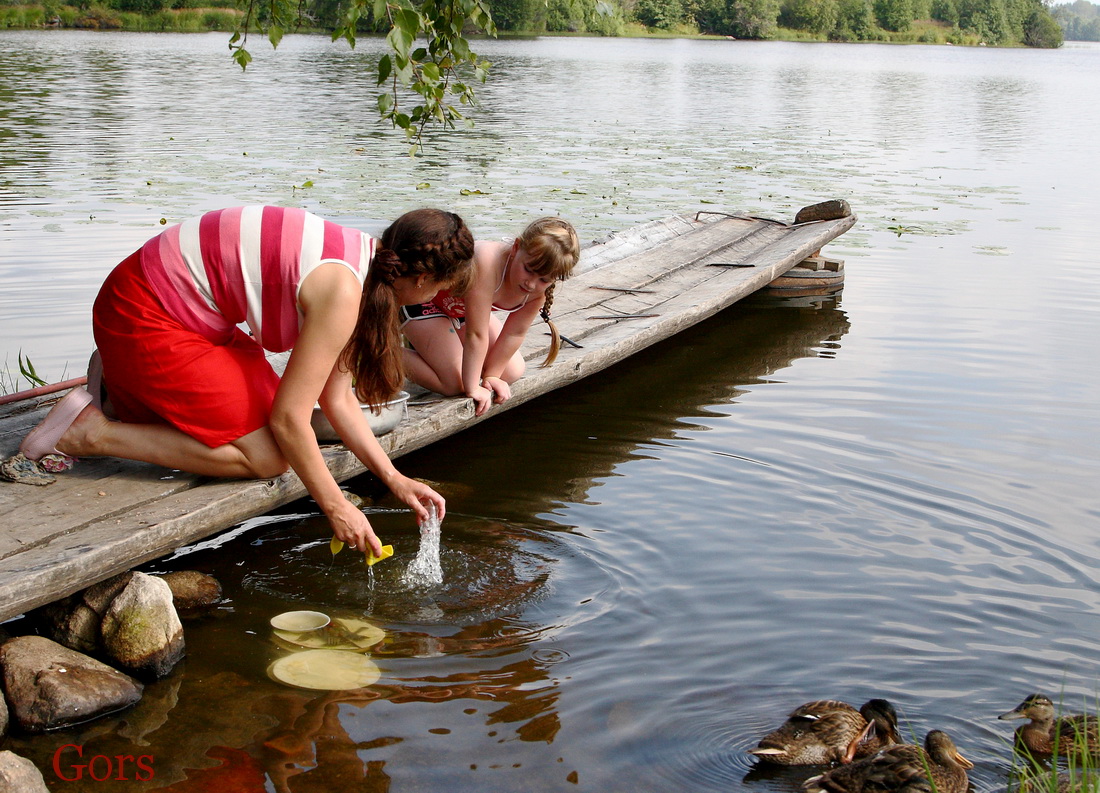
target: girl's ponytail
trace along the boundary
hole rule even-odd
[[[556,283],[550,285],[544,294],[544,302],[539,312],[540,316],[550,328],[551,338],[550,348],[545,359],[540,366],[541,369],[549,366],[556,360],[561,344],[561,336],[555,325],[550,318],[550,312],[553,302],[553,294]]]

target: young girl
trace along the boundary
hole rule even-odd
[[[442,287],[466,283],[475,246],[470,231],[458,215],[428,208],[404,214],[377,239],[298,209],[255,206],[214,211],[164,231],[119,265],[107,278],[93,307],[93,329],[102,361],[103,380],[118,421],[109,421],[83,389],[72,390],[24,440],[20,451],[35,461],[49,454],[122,457],[209,476],[269,479],[292,468],[330,521],[336,538],[360,550],[381,554],[381,545],[364,514],[347,501],[325,464],[309,421],[317,402],[348,448],[425,522],[432,503],[442,516],[445,502],[432,488],[398,473],[373,434],[358,403],[381,404],[399,390],[405,377],[397,317],[400,304],[428,300]],[[268,364],[264,352],[293,349],[281,381]],[[247,323],[251,337],[236,326]]]
[[[511,396],[510,387],[524,372],[526,364],[518,351],[536,315],[540,314],[551,327],[551,349],[543,365],[553,362],[561,341],[549,318],[555,282],[569,276],[579,257],[580,247],[574,228],[562,218],[548,217],[532,222],[515,242],[480,241],[476,243],[473,282],[463,294],[451,289],[439,292],[431,302],[402,307],[403,331],[413,349],[404,349],[408,376],[413,382],[443,395],[465,394],[475,401],[475,415],[482,415],[493,401],[501,404]],[[506,314],[502,323],[492,312]]]

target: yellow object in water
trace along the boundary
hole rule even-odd
[[[366,553],[366,564],[370,566],[393,555],[393,545],[384,545],[381,549],[381,555],[377,556],[370,552]]]
[[[333,556],[337,555],[345,547],[345,543],[341,541],[334,536],[330,541],[330,550]]]

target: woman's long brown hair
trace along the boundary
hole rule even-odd
[[[401,389],[405,379],[397,303],[393,282],[399,277],[425,275],[443,288],[463,284],[471,275],[474,242],[472,234],[462,219],[456,214],[436,209],[418,209],[404,214],[386,229],[367,272],[356,327],[344,350],[341,363],[352,374],[356,395],[360,402],[374,406],[376,412]]]

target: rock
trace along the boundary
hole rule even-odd
[[[101,625],[102,646],[107,655],[122,668],[142,677],[160,678],[168,674],[183,656],[185,649],[182,625],[173,604],[172,591],[163,579],[135,571],[127,586],[113,599],[104,616]]]
[[[34,610],[31,616],[41,634],[71,649],[94,655],[100,650],[100,627],[103,616],[118,593],[122,591],[132,578],[133,572],[126,572],[94,585],[76,594]]]
[[[12,639],[0,647],[0,664],[4,688],[14,721],[23,731],[38,733],[73,725],[131,706],[140,699],[144,687],[138,681],[104,664],[43,637],[25,636]]]
[[[49,793],[42,775],[38,769],[31,761],[7,750],[0,751],[0,793]]]
[[[222,592],[220,584],[214,577],[192,570],[167,573],[159,577],[167,583],[172,593],[175,608],[181,612],[193,612],[210,606],[221,600]]]
[[[93,585],[82,591],[79,596],[84,603],[102,618],[106,613],[114,600],[129,584],[136,573],[132,571],[128,571]]]
[[[42,607],[32,612],[32,618],[38,627],[41,634],[66,647],[83,653],[94,654],[98,648],[100,616],[80,600],[77,595]]]
[[[818,221],[832,220],[847,217],[852,214],[851,207],[846,200],[839,199],[822,202],[802,208],[795,216],[795,224]]]

